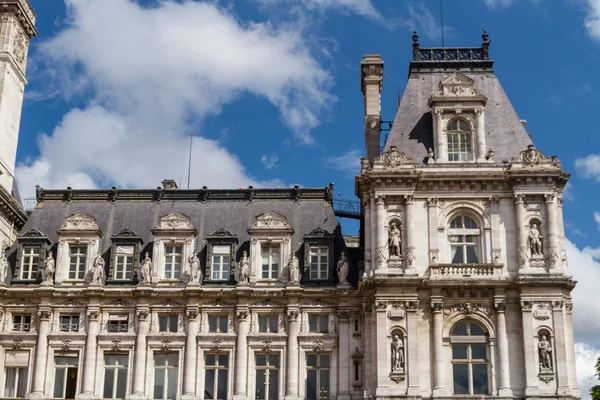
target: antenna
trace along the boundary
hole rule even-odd
[[[190,180],[191,170],[192,154],[192,150],[193,136],[191,131],[190,134],[190,142],[189,157],[188,170],[187,189],[191,188],[190,187]]]
[[[440,0],[440,12],[441,28],[441,32],[442,48],[444,48],[445,47],[444,42],[444,34],[443,15],[443,0]]]

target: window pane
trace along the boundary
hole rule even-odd
[[[230,246],[228,245],[213,245],[212,250],[213,250],[213,254],[230,254]]]
[[[218,382],[217,393],[218,399],[223,399],[223,400],[227,399],[227,381],[228,371],[224,369],[222,369],[218,371]]]
[[[166,354],[162,353],[155,353],[155,365],[159,366],[163,366],[166,365]]]
[[[177,368],[169,368],[168,371],[168,382],[167,393],[168,399],[176,399],[177,391],[177,378],[178,372]]]
[[[470,335],[473,336],[484,336],[485,334],[485,332],[483,328],[477,324],[472,322],[470,324]]]
[[[279,356],[279,354],[272,354],[270,355],[269,356],[269,365],[272,367],[276,367],[277,369],[280,365]]]
[[[313,315],[310,315],[309,318],[309,332],[317,332],[317,316]]]
[[[208,318],[209,332],[216,332],[217,330],[217,317],[215,316],[209,316]]]
[[[467,344],[459,344],[456,343],[452,344],[452,358],[456,360],[466,360],[467,358]]]
[[[269,400],[278,400],[279,375],[279,371],[277,370],[270,370],[269,381]]]
[[[453,367],[454,392],[454,394],[469,394],[468,369],[468,364],[454,364]]]
[[[54,391],[53,396],[55,398],[63,398],[63,389],[65,374],[65,369],[63,368],[56,368],[55,373]]]
[[[307,373],[307,390],[306,397],[307,395],[307,400],[315,400],[319,399],[317,392],[317,370],[308,370]]]
[[[104,388],[103,397],[106,398],[113,398],[113,395],[112,390],[113,392],[114,375],[115,369],[113,368],[106,368],[105,371],[104,384]]]
[[[216,364],[216,355],[212,353],[208,353],[207,355],[206,353],[206,365],[209,366],[215,366]]]
[[[465,322],[459,322],[454,328],[452,332],[452,335],[455,336],[466,336],[467,334],[467,323]]]
[[[173,316],[169,316],[169,323],[170,331],[173,332],[177,332],[178,330],[178,317],[175,315],[171,315]]]
[[[329,370],[320,370],[320,380],[319,385],[320,383],[319,391],[320,399],[329,399]]]
[[[168,356],[168,365],[171,366],[178,366],[179,356],[178,358],[178,353],[169,353]]]
[[[206,369],[205,372],[205,387],[204,398],[207,399],[215,399],[214,387],[215,371],[214,369]]]
[[[307,366],[310,367],[316,367],[317,365],[317,355],[313,354],[307,354],[306,356],[307,362]]]
[[[265,386],[265,372],[267,372],[263,369],[257,369],[256,372],[256,391],[255,395],[256,399],[266,399]]]
[[[219,329],[221,333],[227,333],[228,331],[228,317],[226,316],[220,316],[219,318],[220,324]]]
[[[472,364],[473,376],[473,394],[488,394],[488,368],[487,364]]]
[[[167,331],[167,316],[159,316],[159,331],[163,332]]]
[[[329,319],[328,321],[328,316],[321,316],[320,319],[320,323],[319,332],[322,333],[327,333],[328,331],[328,325]]]
[[[325,355],[320,355],[320,362],[319,366],[322,368],[328,368],[330,365],[330,358],[328,354],[323,354]]]
[[[277,333],[278,331],[278,320],[277,316],[271,316],[270,319],[270,332],[273,333]]]
[[[163,397],[165,370],[163,369],[155,369],[154,390],[154,399],[162,399]]]
[[[455,264],[460,264],[464,263],[463,252],[463,247],[461,246],[451,246],[452,259],[452,263]]]
[[[487,358],[487,354],[486,349],[487,347],[485,343],[478,343],[476,344],[471,344],[471,359],[484,360],[488,359]]]
[[[15,392],[16,379],[16,375],[17,369],[15,368],[6,368],[6,377],[5,388],[4,397],[13,397]]]
[[[265,316],[259,316],[258,320],[259,322],[259,332],[266,332],[267,328],[267,317]]]
[[[467,263],[478,263],[479,261],[478,252],[478,248],[474,246],[468,246],[466,247],[467,257]]]
[[[228,367],[228,360],[229,359],[228,354],[219,354],[218,357],[218,361],[220,366]]]
[[[118,371],[117,388],[116,397],[120,399],[124,399],[126,395],[126,387],[127,379],[126,381],[127,369],[125,368],[119,368]]]
[[[266,366],[266,354],[257,354],[256,359],[256,365],[259,366]]]

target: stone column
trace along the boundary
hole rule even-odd
[[[247,308],[238,308],[236,312],[238,319],[238,334],[236,344],[236,363],[234,381],[234,399],[244,400],[247,399],[247,336],[249,332],[249,323],[248,318],[249,312]]]
[[[370,275],[373,275],[373,271],[378,268],[377,263],[377,225],[376,202],[375,195],[371,191],[370,196],[370,231],[371,229],[370,235],[371,243],[370,241],[371,251],[371,268]]]
[[[364,237],[365,259],[365,264],[364,277],[368,276],[373,264],[374,260],[371,249],[371,208],[370,199],[367,197],[363,203],[364,219]]]
[[[436,144],[437,144],[436,149],[435,158],[437,162],[442,161],[447,161],[446,136],[444,133],[443,118],[442,119],[443,111],[441,110],[434,110],[436,126],[436,139],[437,137]]]
[[[536,396],[539,392],[537,385],[537,375],[539,371],[539,367],[537,364],[535,355],[537,351],[537,346],[534,342],[534,331],[532,310],[534,302],[526,300],[521,300],[522,317],[523,327],[523,345],[525,364],[526,385],[525,394],[527,396]]]
[[[94,383],[96,374],[95,371],[97,360],[96,361],[97,345],[97,336],[99,332],[99,318],[100,312],[98,307],[90,307],[87,313],[88,323],[87,333],[84,356],[84,367],[83,374],[82,395],[78,398],[94,398]]]
[[[559,262],[560,258],[559,251],[558,220],[557,213],[557,207],[552,193],[545,196],[547,216],[547,227],[545,233],[548,240],[547,252],[546,256],[549,261],[550,270],[560,268]]]
[[[299,354],[298,340],[299,330],[299,323],[298,319],[299,315],[299,311],[297,307],[289,307],[287,313],[289,320],[289,324],[287,344],[286,353],[287,351],[287,360],[286,365],[287,369],[286,378],[286,393],[285,400],[297,400],[299,395],[298,390],[298,380],[299,370],[298,372]]]
[[[529,254],[527,246],[526,233],[524,227],[525,222],[524,220],[525,216],[525,212],[524,195],[520,194],[515,194],[514,197],[516,220],[517,248],[518,254],[519,269],[526,269],[529,265]]]
[[[198,311],[197,307],[191,307],[186,310],[187,320],[187,332],[185,348],[184,368],[183,385],[183,398],[195,399],[196,379],[197,351],[197,345],[196,340],[199,326],[198,319]]]
[[[557,377],[557,394],[560,396],[570,396],[571,394],[569,383],[569,378],[567,358],[565,331],[564,310],[564,301],[553,301],[552,304],[553,314],[554,330],[555,334],[554,339],[554,348],[556,364],[554,370]]]
[[[38,334],[36,344],[36,350],[34,368],[34,378],[30,398],[47,398],[44,392],[44,386],[46,379],[46,371],[48,344],[48,335],[50,331],[50,320],[52,313],[49,308],[43,308],[38,311],[38,317],[40,320]]]
[[[138,307],[137,312],[138,326],[135,347],[135,351],[133,375],[133,398],[145,398],[145,387],[144,389],[146,370],[145,372],[147,351],[146,346],[146,340],[149,329],[149,311],[147,307]]]
[[[372,344],[373,340],[371,332],[372,323],[371,318],[372,314],[371,303],[367,301],[363,303],[363,305],[364,325],[363,323],[365,338],[364,337],[365,349],[365,368],[364,375],[365,393],[370,396],[373,385],[372,375],[374,370],[373,365],[373,357]]]
[[[437,214],[439,201],[438,198],[428,198],[428,231],[430,248],[429,249],[429,264],[437,264],[439,261],[439,252],[438,229],[437,220],[438,212]]]
[[[505,312],[506,304],[503,298],[495,303],[496,311],[497,337],[498,361],[499,388],[498,396],[512,396],[512,391],[510,387],[509,355],[508,342],[508,337],[506,327],[506,319]]]
[[[502,253],[501,255],[502,248],[500,230],[501,221],[500,212],[499,198],[495,196],[490,197],[491,218],[492,238],[491,243],[492,263],[497,264],[502,263]]]
[[[385,223],[385,207],[384,196],[378,195],[376,201],[376,213],[377,219],[376,230],[372,234],[376,235],[377,239],[376,244],[377,245],[376,250],[377,254],[376,255],[377,264],[376,269],[381,269],[386,267],[386,263],[388,256],[386,252],[386,230],[384,229]]]
[[[434,373],[433,380],[434,385],[433,396],[446,396],[446,390],[445,373],[446,362],[443,355],[443,304],[440,299],[432,300],[431,306],[433,314],[433,371]]]
[[[390,343],[388,339],[387,326],[387,301],[376,300],[375,304],[376,312],[376,329],[375,327],[376,345],[375,353],[376,365],[375,372],[377,376],[377,385],[376,394],[378,395],[389,386],[389,375],[391,368],[390,359],[388,350]]]
[[[475,110],[477,128],[476,126],[477,144],[477,155],[476,159],[481,161],[485,160],[486,152],[486,144],[485,127],[484,110],[482,109]]]
[[[415,261],[414,231],[414,215],[413,211],[414,207],[414,195],[406,195],[405,198],[405,244],[406,254],[404,254],[406,264],[407,273],[416,273],[416,269],[414,265]]]
[[[338,312],[339,340],[339,366],[338,370],[339,381],[338,394],[337,399],[342,400],[349,400],[351,391],[350,388],[351,382],[350,380],[353,375],[351,368],[350,369],[352,361],[349,354],[350,341],[350,333],[349,320],[350,316],[348,311],[342,310]]]
[[[559,253],[560,257],[559,264],[561,269],[567,269],[567,261],[565,243],[565,234],[563,212],[563,196],[557,196],[556,200],[557,202],[557,207],[558,229],[557,233],[559,236],[558,240],[559,244]]]
[[[576,362],[574,346],[574,340],[572,320],[573,303],[569,301],[565,303],[566,316],[565,321],[565,330],[566,352],[569,376],[569,383],[574,397],[580,397],[580,393],[577,389],[578,386],[575,361]]]
[[[407,354],[408,390],[408,396],[420,396],[421,394],[419,382],[419,377],[420,373],[419,368],[419,359],[418,355],[419,341],[418,322],[417,315],[418,305],[419,303],[417,299],[412,301],[408,301],[406,305],[406,316],[408,341],[405,344],[405,350]]]

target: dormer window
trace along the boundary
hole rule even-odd
[[[13,281],[23,281],[21,283],[29,282],[32,283],[39,281],[42,277],[40,273],[43,269],[45,259],[51,243],[47,236],[37,230],[33,229],[24,233],[17,238],[19,245],[19,249],[13,277]]]
[[[334,235],[319,227],[304,236],[304,244],[305,248],[304,257],[304,270],[302,284],[334,284],[336,275],[334,270],[333,255],[333,250]]]
[[[143,240],[131,229],[126,228],[111,237],[111,260],[107,280],[107,284],[123,284],[132,283],[137,276],[138,272],[138,261],[140,258],[140,250]]]
[[[21,261],[21,274],[20,278],[23,280],[34,280],[37,278],[40,259],[40,248],[36,246],[23,246],[23,255]]]
[[[236,236],[226,229],[221,228],[207,236],[207,256],[205,280],[214,283],[225,283],[232,282],[233,272],[235,269],[235,251],[238,240]]]
[[[79,245],[73,245],[69,247],[70,254],[69,271],[68,278],[71,280],[83,280],[85,277],[87,261],[87,246]]]
[[[152,271],[153,277],[153,281],[162,279],[168,281],[181,280],[184,274],[190,273],[190,259],[195,253],[195,247],[197,232],[191,222],[189,217],[178,212],[174,211],[161,217],[158,225],[151,230],[155,238],[153,247],[154,263]]]
[[[448,159],[448,161],[473,161],[473,136],[471,126],[468,122],[462,119],[455,118],[448,122],[447,127]]]
[[[264,280],[274,280],[278,279],[278,274],[280,262],[280,246],[276,245],[267,245],[262,246],[262,261],[261,278]]]

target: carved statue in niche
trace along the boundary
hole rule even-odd
[[[537,224],[533,223],[530,227],[529,236],[529,241],[531,253],[532,257],[539,256],[543,256],[543,237],[540,233],[538,229]]]
[[[392,372],[404,372],[405,366],[404,349],[404,345],[403,341],[398,334],[394,334],[392,340],[391,344],[392,366]]]
[[[553,370],[552,363],[552,348],[550,342],[547,340],[546,335],[542,335],[538,345],[539,357],[540,372],[550,372]]]
[[[97,255],[93,261],[92,274],[92,283],[95,284],[102,284],[102,282],[104,275],[104,271],[105,263],[101,255],[100,251],[98,251]]]
[[[339,283],[340,285],[347,284],[348,284],[349,265],[348,260],[345,255],[345,252],[341,252],[341,254],[337,264],[337,270]]]
[[[9,266],[8,261],[6,255],[6,249],[2,247],[1,251],[0,260],[0,285],[4,285],[5,284],[5,280],[8,274],[8,270]]]
[[[190,264],[190,283],[201,283],[202,281],[202,272],[200,266],[200,260],[197,255],[197,254],[194,253],[190,258],[189,260]]]
[[[139,283],[145,284],[149,284],[151,279],[151,267],[152,261],[150,257],[148,252],[145,252],[145,257],[140,267],[140,272]]]
[[[49,285],[53,284],[54,277],[55,271],[55,261],[54,259],[51,251],[48,251],[47,257],[45,258],[44,263],[44,284],[49,284]]]
[[[299,274],[300,276],[299,267],[299,262],[298,257],[294,254],[290,255],[290,260],[288,264],[288,284],[293,285],[298,285],[299,283]]]
[[[238,284],[245,285],[249,283],[249,276],[250,270],[249,268],[250,264],[248,256],[246,251],[243,252],[238,264],[236,276],[236,280]]]
[[[401,257],[401,234],[400,230],[395,222],[392,222],[390,225],[388,241],[389,253],[389,257]]]

